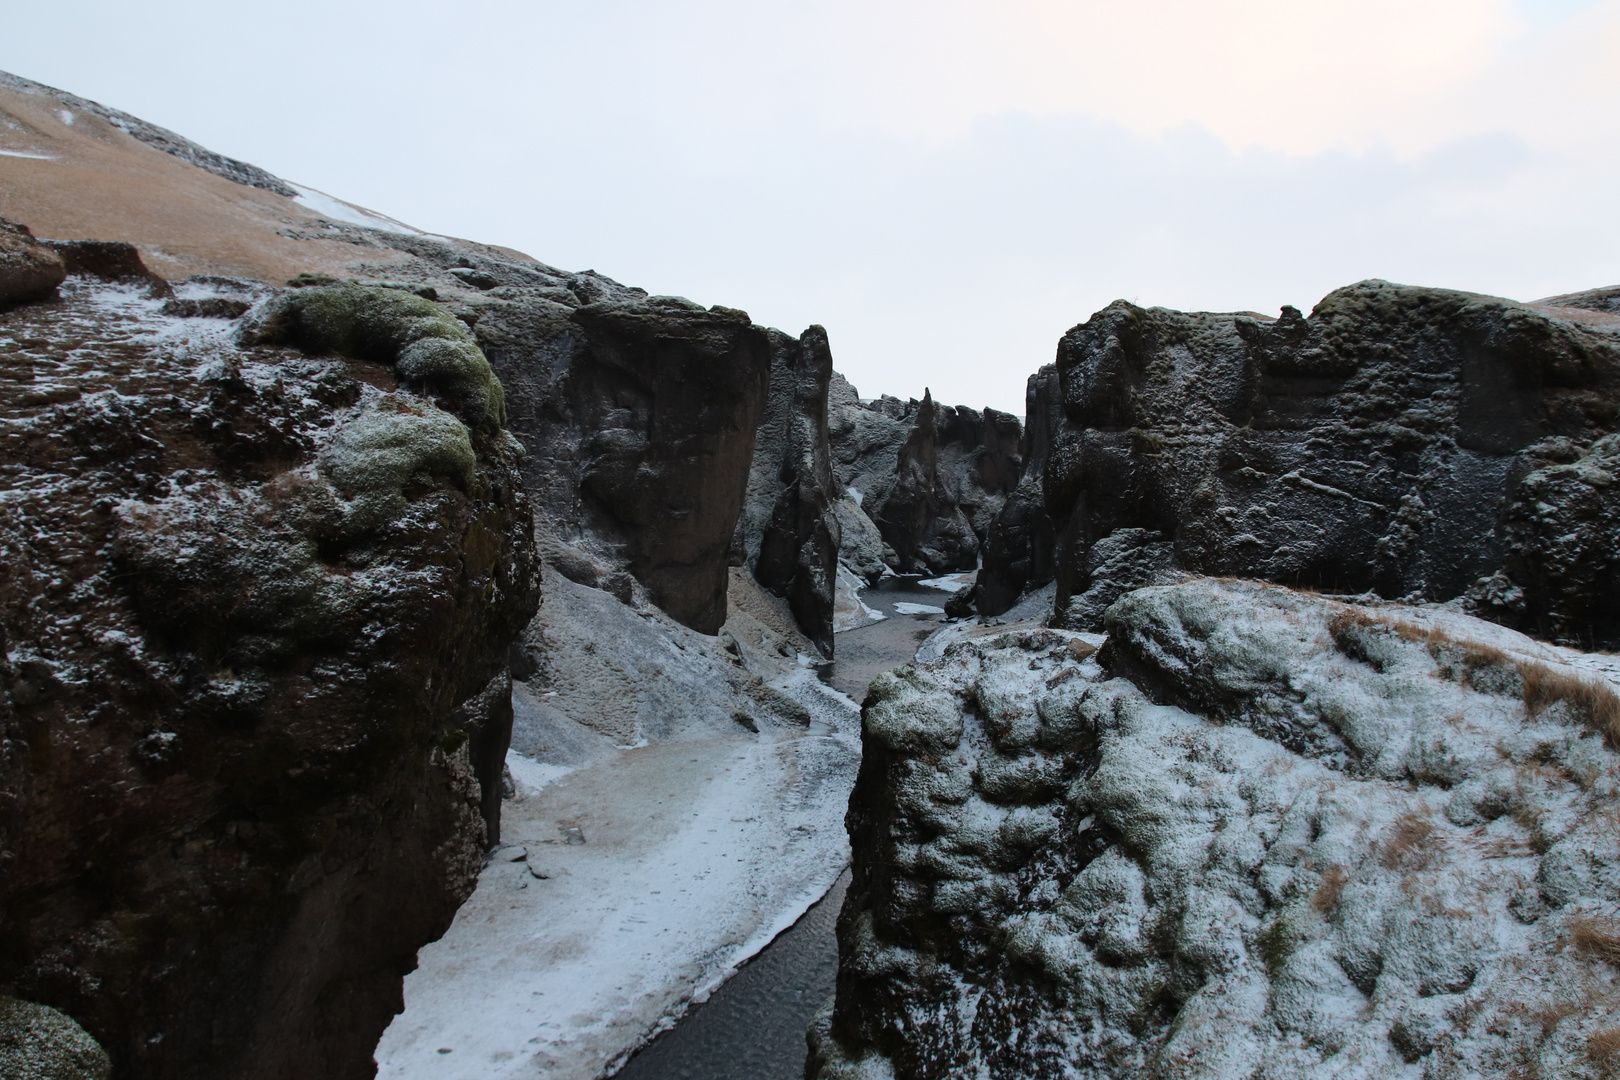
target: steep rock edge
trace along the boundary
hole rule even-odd
[[[997,616],[1011,609],[1025,593],[1049,584],[1055,577],[1055,535],[1045,504],[1044,479],[1053,433],[1061,422],[1061,398],[1056,365],[1046,365],[1028,379],[1026,387],[1026,418],[1020,446],[1024,464],[1023,474],[986,531],[981,567],[972,596],[976,612],[985,617]]]
[[[758,582],[774,594],[786,599],[799,627],[829,659],[834,652],[834,608],[842,527],[834,506],[839,496],[832,471],[828,419],[828,391],[833,374],[832,357],[825,330],[815,325],[797,339],[776,330],[768,331],[771,348],[771,374],[766,403],[758,427],[744,505],[738,518],[731,556],[733,563],[747,567]]]
[[[500,765],[511,724],[507,647],[537,609],[537,563],[514,444],[486,423],[488,401],[433,366],[417,371],[372,335],[415,341],[387,316],[341,343],[267,332],[271,318],[241,336],[229,318],[178,318],[142,284],[69,277],[58,303],[25,305],[0,317],[7,344],[0,589],[5,694],[0,703],[0,906],[5,926],[0,985],[73,1016],[108,1050],[120,1077],[370,1077],[375,1040],[399,1005],[400,983],[420,946],[441,934],[473,886],[483,847],[498,823]],[[218,280],[183,283],[181,312],[239,313],[263,286]],[[325,298],[375,313],[398,294],[354,288]],[[306,355],[269,341],[333,347],[350,355]]]
[[[811,1034],[814,1078],[1139,1077],[1337,1076],[1449,1080],[1482,1075],[1608,1076],[1620,1053],[1620,860],[1612,840],[1620,787],[1620,709],[1612,659],[1557,652],[1493,624],[1435,609],[1363,608],[1273,586],[1204,579],[1132,592],[1109,609],[1101,655],[1074,633],[1033,627],[948,647],[939,661],[901,669],[876,681],[863,713],[863,765],[849,809],[855,876],[840,921],[839,991]]]
[[[1048,434],[1043,480],[1045,510],[1056,532],[1057,620],[1093,628],[1111,599],[1170,567],[1341,591],[1437,601],[1464,597],[1480,614],[1543,636],[1601,646],[1620,642],[1620,566],[1612,557],[1618,497],[1608,478],[1613,451],[1598,441],[1620,426],[1620,321],[1599,312],[1371,281],[1334,291],[1307,317],[1288,307],[1277,321],[1247,314],[1183,313],[1116,302],[1066,334],[1058,349],[1061,420]]]
[[[1016,417],[997,410],[939,406],[925,389],[924,399],[905,402],[887,395],[866,403],[844,379],[835,376],[830,387],[829,424],[835,476],[848,497],[835,508],[844,530],[843,558],[852,571],[872,582],[884,571],[939,574],[975,568],[992,522],[1023,475],[1022,427]]]

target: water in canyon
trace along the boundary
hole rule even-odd
[[[693,1007],[675,1026],[649,1042],[615,1075],[622,1080],[795,1080],[803,1076],[806,1053],[805,1032],[818,1008],[833,991],[837,968],[836,920],[849,879],[847,870],[827,895],[746,964],[704,1003]],[[836,635],[835,662],[822,671],[823,680],[860,703],[869,683],[877,674],[911,660],[922,640],[941,624],[947,591],[923,585],[916,577],[888,577],[862,593],[865,603],[886,618]]]

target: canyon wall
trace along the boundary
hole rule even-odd
[[[1620,324],[1602,309],[1603,291],[1586,307],[1553,303],[1529,305],[1483,296],[1372,281],[1333,292],[1307,317],[1290,308],[1277,320],[1246,314],[1182,313],[1116,302],[1064,336],[1056,363],[1062,418],[1047,434],[1042,475],[1045,509],[1056,533],[1057,620],[1074,627],[1096,627],[1112,599],[1170,569],[1256,578],[1332,591],[1440,601],[1463,598],[1479,613],[1544,636],[1599,645],[1620,642],[1620,581],[1612,554],[1617,498],[1605,480],[1615,450],[1601,439],[1620,426]],[[994,547],[1023,550],[1010,517]],[[988,599],[1002,604],[1009,586],[997,584]]]
[[[4,348],[0,595],[0,867],[0,987],[70,1015],[106,1048],[120,1078],[371,1076],[375,1040],[400,1004],[400,980],[473,888],[483,851],[499,830],[501,766],[511,728],[507,648],[538,608],[538,568],[516,443],[502,430],[502,389],[464,326],[433,303],[397,289],[343,286],[284,291],[223,277],[169,284],[124,274],[67,277],[59,299],[23,304],[0,316]],[[99,245],[106,266],[139,266],[134,248]]]
[[[837,510],[846,527],[842,558],[853,571],[871,581],[882,574],[884,565],[894,572],[939,574],[975,568],[991,523],[1023,475],[1022,430],[1017,418],[997,410],[939,406],[926,390],[923,399],[904,402],[887,395],[864,403],[846,381],[836,377],[830,391],[829,419],[834,471],[848,498]]]

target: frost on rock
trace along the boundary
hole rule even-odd
[[[1361,608],[1271,586],[1203,579],[1130,592],[1107,611],[1108,644],[1094,656],[1072,633],[1029,629],[957,642],[938,659],[875,681],[864,717],[864,761],[849,815],[855,876],[841,920],[839,993],[812,1031],[812,1075],[823,1077],[1364,1077],[1451,1080],[1477,1076],[1608,1077],[1620,1062],[1620,700],[1602,677],[1503,627],[1433,609]]]

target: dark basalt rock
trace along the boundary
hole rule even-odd
[[[536,504],[542,550],[570,578],[595,587],[611,584],[629,600],[625,571],[643,586],[651,600],[679,621],[704,633],[715,633],[724,621],[728,554],[743,502],[770,375],[771,342],[742,312],[666,297],[650,298],[589,273],[566,278],[574,293],[559,293],[559,287],[501,286],[470,310],[475,335],[505,387],[510,428],[528,451],[523,466]],[[577,294],[603,297],[583,305]]]
[[[1028,379],[1026,391],[1026,420],[1021,447],[1025,463],[1024,474],[986,531],[981,566],[973,598],[978,612],[988,617],[1003,614],[1027,591],[1048,584],[1054,577],[1054,532],[1044,501],[1044,475],[1053,434],[1061,420],[1061,397],[1056,366],[1046,365]]]
[[[68,275],[92,276],[104,280],[144,286],[151,297],[169,297],[174,294],[169,282],[146,267],[135,245],[118,241],[76,240],[46,240],[45,244],[59,254]]]
[[[841,487],[861,492],[860,507],[840,506],[841,520],[863,511],[874,524],[884,543],[882,559],[893,571],[942,573],[973,568],[992,522],[1023,473],[1022,432],[1017,418],[997,410],[939,407],[926,390],[922,401],[905,402],[886,396],[864,404],[841,378],[833,384],[830,425],[835,470]],[[846,541],[845,561],[855,568],[870,561],[870,554]],[[845,535],[861,535],[845,521]]]
[[[467,427],[455,414],[483,415],[471,397],[402,389],[398,357],[361,332],[334,355],[309,355],[246,335],[239,345],[204,323],[164,320],[150,299],[71,277],[58,304],[24,306],[0,317],[16,378],[0,382],[0,414],[7,420],[0,457],[0,685],[0,986],[75,1018],[106,1050],[120,1079],[371,1077],[375,1042],[401,1003],[401,980],[420,946],[442,934],[475,883],[483,850],[498,828],[500,765],[510,734],[508,647],[538,608],[537,560],[513,442],[499,432]]]
[[[26,226],[0,218],[0,312],[13,305],[44,299],[55,295],[57,287],[65,280],[67,271],[61,256],[37,240]]]
[[[1058,617],[1073,627],[1095,627],[1096,605],[1070,606],[1089,586],[1091,547],[1122,528],[1161,533],[1179,565],[1194,572],[1249,577],[1340,592],[1446,600],[1478,588],[1505,602],[1490,608],[1498,617],[1544,634],[1610,642],[1597,598],[1614,595],[1613,535],[1597,486],[1548,470],[1571,463],[1620,422],[1620,326],[1610,316],[1370,280],[1329,294],[1307,319],[1291,308],[1275,321],[1245,314],[1182,313],[1116,302],[1067,334],[1058,348],[1063,420],[1049,439],[1044,476],[1046,510],[1057,529]],[[1534,526],[1536,494],[1554,487],[1581,524],[1555,543],[1547,517]],[[1600,454],[1581,469],[1603,471]]]
[[[797,340],[775,329],[768,332],[771,349],[771,375],[767,401],[758,428],[744,507],[738,520],[732,555],[734,561],[749,568],[758,582],[777,595],[786,598],[800,628],[830,658],[833,654],[833,606],[842,528],[833,507],[839,495],[832,471],[828,426],[828,389],[834,372],[825,329],[813,325]]]

